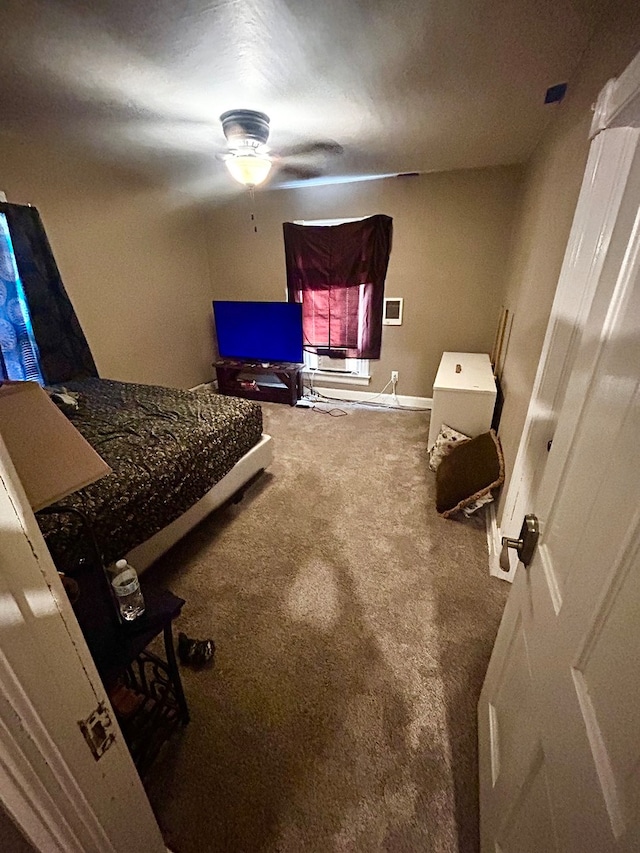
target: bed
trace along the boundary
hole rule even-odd
[[[63,507],[81,511],[88,521],[106,566],[124,556],[141,572],[207,515],[231,497],[272,462],[272,440],[262,433],[262,410],[258,404],[239,398],[228,397],[205,390],[187,391],[93,378],[64,384],[67,389],[77,395],[77,410],[65,409],[67,416],[112,469],[112,473],[64,499]],[[55,506],[37,518],[48,546],[60,570],[73,570],[86,548],[86,533],[74,512],[54,512],[63,506]]]

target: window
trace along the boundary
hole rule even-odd
[[[4,378],[15,380],[32,380],[44,385],[40,366],[39,353],[33,332],[29,311],[18,269],[6,215],[0,212],[0,372]]]
[[[304,361],[307,368],[318,371],[348,376],[369,377],[369,360],[349,357],[349,353],[358,350],[358,342],[361,336],[360,321],[363,303],[363,288],[332,288],[328,290],[310,290],[302,300],[303,316]]]
[[[331,356],[318,354],[310,349],[304,349],[304,361],[305,369],[317,373],[320,380],[326,380],[331,377],[343,383],[351,384],[369,385],[370,375],[369,359],[342,358],[335,354]]]
[[[368,376],[368,359],[380,357],[380,349],[384,284],[390,251],[392,219],[378,215],[356,220],[330,220],[284,224],[285,249],[287,265],[287,291],[289,300],[302,303],[303,309],[303,332],[306,363],[310,368],[345,375]]]

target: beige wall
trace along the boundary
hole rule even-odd
[[[90,344],[101,377],[186,388],[211,379],[212,343],[209,275],[205,245],[204,221],[202,214],[181,205],[181,199],[163,189],[153,188],[119,171],[85,161],[52,142],[46,145],[31,139],[0,135],[0,189],[6,192],[9,202],[32,203],[39,209],[64,282]]]
[[[386,296],[404,297],[404,323],[401,327],[383,326],[382,357],[372,365],[371,391],[380,391],[389,379],[391,369],[399,371],[398,393],[429,397],[442,351],[490,351],[505,287],[505,272],[513,217],[521,180],[521,167],[505,167],[424,175],[416,178],[394,178],[363,183],[255,193],[254,210],[258,232],[254,233],[249,196],[245,195],[209,214],[209,245],[214,298],[274,300],[285,299],[285,266],[282,230],[283,221],[364,216],[379,213],[390,215],[394,221],[393,246],[385,289]]]
[[[640,3],[621,3],[616,17],[608,17],[596,33],[575,77],[570,83],[566,100],[557,107],[557,119],[543,137],[527,167],[521,215],[515,237],[505,303],[515,314],[502,379],[505,401],[499,432],[505,455],[507,481],[501,497],[506,494],[511,470],[519,444],[553,299],[585,167],[589,145],[588,135],[592,116],[592,106],[606,81],[622,72],[640,48]]]

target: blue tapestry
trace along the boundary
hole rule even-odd
[[[0,368],[4,378],[15,380],[32,380],[44,385],[39,363],[39,354],[33,331],[29,312],[17,266],[6,216],[0,212],[0,351],[1,355]]]
[[[9,228],[16,266],[29,313],[29,321],[37,347],[40,371],[47,385],[63,384],[74,379],[97,377],[97,369],[85,336],[64,286],[41,219],[37,209],[31,206],[0,202],[0,214],[4,215]]]

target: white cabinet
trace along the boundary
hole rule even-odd
[[[428,449],[432,447],[443,423],[472,437],[488,431],[491,425],[496,397],[496,386],[488,354],[482,353],[444,352],[440,364],[433,387],[433,401],[428,442]]]

